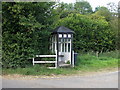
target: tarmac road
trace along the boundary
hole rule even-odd
[[[28,80],[23,80],[17,79],[19,80],[13,79],[2,78],[2,88],[118,88],[118,73],[117,71],[115,72],[104,73],[100,74],[87,76],[74,76],[53,78],[39,78]]]

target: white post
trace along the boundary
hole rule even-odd
[[[57,68],[57,50],[55,50],[56,57],[55,68]]]
[[[57,36],[55,34],[55,42],[54,40],[55,44],[55,48],[54,51],[55,53],[57,49],[56,45],[57,47],[57,39],[56,41]]]
[[[34,64],[34,57],[33,59],[33,66]]]
[[[73,52],[72,57],[72,67],[74,67],[74,51],[71,52]]]
[[[53,49],[53,42],[54,44],[53,40],[53,36],[52,38],[52,47],[51,45],[52,54],[54,52]]]

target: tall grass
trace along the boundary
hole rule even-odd
[[[120,59],[120,53],[119,55],[120,51],[119,50],[115,50],[115,51],[108,52],[100,53],[99,56],[102,57],[100,56],[105,57],[110,57]]]
[[[90,52],[91,53],[83,54],[79,54],[77,59],[77,63],[75,69],[80,70],[88,71],[97,70],[105,68],[109,68],[118,67],[118,61],[119,59],[120,60],[119,58],[118,60],[118,56],[119,55],[115,55],[118,53],[114,52],[111,52],[100,54],[99,57],[95,56],[95,54],[94,54]]]

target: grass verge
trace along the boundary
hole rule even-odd
[[[82,54],[78,55],[77,62],[76,66],[73,68],[61,68],[53,69],[49,69],[45,67],[43,67],[39,65],[31,66],[24,68],[8,69],[3,69],[2,71],[3,75],[12,74],[30,75],[48,75],[46,76],[53,75],[67,75],[74,74],[78,73],[78,71],[86,72],[99,71],[100,69],[113,68],[117,68],[118,66],[118,61],[120,61],[120,59],[119,59],[115,57],[111,56],[110,52],[109,54],[105,54],[100,56],[101,57],[97,57],[91,54]]]
[[[117,68],[118,66],[118,59],[116,58],[102,56],[100,57],[93,56],[93,55],[86,54],[84,55],[80,55],[78,56],[77,65],[75,68],[76,70],[85,71],[83,72],[94,71],[98,71],[99,69],[110,68]]]
[[[75,72],[74,68],[61,68],[53,69],[49,69],[45,67],[41,67],[40,65],[34,65],[36,66],[26,67],[28,68],[23,68],[9,69],[3,69],[3,75],[10,74],[16,74],[29,75],[49,75],[47,76],[52,75],[54,74],[55,75],[61,75],[59,74],[65,75],[73,73],[75,73]]]

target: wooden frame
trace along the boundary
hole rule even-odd
[[[56,55],[36,55],[36,57],[41,57],[42,58],[49,57],[47,58],[52,57],[56,59],[55,61],[35,61],[35,58],[33,58],[33,65],[35,65],[35,63],[55,63],[55,67],[47,67],[50,68],[57,68],[58,64],[57,66],[58,60],[57,62],[58,58],[57,52],[56,50]]]
[[[36,55],[36,57],[56,57],[56,55]]]

